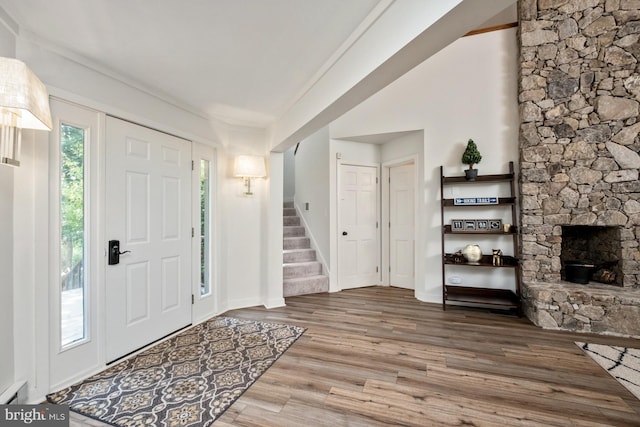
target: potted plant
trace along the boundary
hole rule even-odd
[[[472,181],[476,179],[478,170],[473,168],[474,164],[481,162],[482,157],[475,143],[472,139],[469,139],[461,160],[463,164],[469,165],[469,168],[465,170],[466,179]]]

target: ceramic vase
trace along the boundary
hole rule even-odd
[[[482,253],[481,249],[478,245],[474,244],[468,244],[462,251],[463,255],[468,262],[474,263],[480,261],[482,258]]]

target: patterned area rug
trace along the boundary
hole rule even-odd
[[[168,340],[155,345],[141,353],[79,383],[47,396],[49,402],[69,405],[71,410],[109,424],[117,426],[182,426],[209,426],[246,390],[305,332],[304,328],[280,324],[249,321],[226,317],[219,317],[195,326]]]
[[[575,342],[588,355],[615,378],[635,396],[640,400],[640,350],[630,348],[609,346],[605,345]]]

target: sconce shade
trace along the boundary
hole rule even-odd
[[[234,165],[234,177],[257,178],[266,177],[266,170],[264,158],[260,156],[240,155],[235,158]]]
[[[21,61],[12,58],[0,57],[0,111],[2,117],[13,117],[13,123],[2,123],[3,125],[21,128],[44,130],[51,130],[52,123],[49,105],[49,98],[45,86],[31,70]]]

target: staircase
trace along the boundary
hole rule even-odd
[[[283,297],[299,295],[326,292],[330,289],[328,277],[322,274],[322,264],[316,260],[316,252],[310,246],[310,240],[305,234],[305,229],[302,225],[292,202],[285,202],[283,212],[283,232]]]

